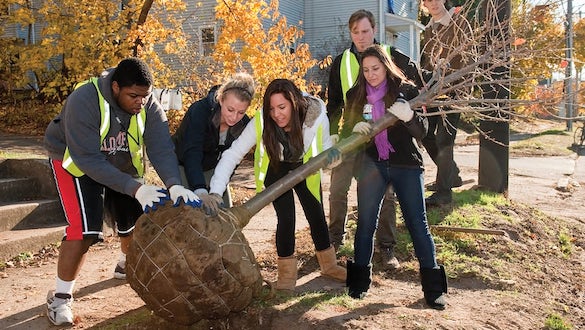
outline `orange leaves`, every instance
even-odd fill
[[[514,46],[518,46],[522,45],[526,43],[526,39],[522,38],[517,38],[513,41],[512,45]]]
[[[225,76],[229,75],[236,71],[250,68],[259,85],[258,92],[260,97],[265,86],[275,78],[287,78],[296,82],[302,90],[310,91],[304,78],[307,71],[317,63],[311,56],[308,45],[299,42],[303,32],[294,26],[288,26],[286,19],[278,11],[278,1],[267,2],[258,0],[235,1],[231,0],[218,0],[216,8],[216,20],[222,22],[221,31],[213,56],[216,61],[223,63]],[[269,26],[266,30],[263,25],[268,21]]]
[[[132,0],[124,1],[124,9],[120,8],[121,1],[117,0],[49,0],[40,1],[37,8],[26,8],[27,2],[20,0],[8,0],[9,4],[22,3],[18,10],[12,11],[6,22],[19,25],[25,28],[31,23],[35,23],[36,32],[40,31],[41,35],[34,43],[21,45],[13,52],[19,55],[16,65],[23,72],[32,71],[37,79],[33,83],[37,85],[46,99],[60,100],[64,99],[77,81],[98,74],[105,69],[114,66],[123,58],[133,55],[133,47],[136,41],[140,41],[137,55],[147,60],[158,82],[165,83],[165,75],[169,72],[158,56],[161,50],[171,53],[177,50],[186,43],[179,21],[175,17],[186,5],[185,0],[154,0],[143,25],[135,24],[145,0]],[[30,75],[21,74],[21,81],[15,82],[15,86],[25,86],[32,83],[26,80]]]

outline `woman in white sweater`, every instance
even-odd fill
[[[292,81],[285,79],[276,79],[268,85],[263,98],[263,108],[248,124],[240,136],[222,155],[210,183],[210,198],[204,199],[204,208],[211,213],[216,212],[231,175],[236,167],[252,147],[256,146],[254,161],[257,191],[261,191],[264,186],[269,186],[322,151],[331,147],[332,143],[329,134],[329,126],[324,102],[318,98],[302,93]],[[273,205],[277,215],[276,242],[278,258],[278,274],[277,289],[286,290],[295,290],[297,275],[297,260],[295,256],[295,210],[293,190],[296,192],[310,226],[311,232],[322,274],[342,282],[346,281],[346,269],[337,265],[334,249],[331,245],[323,207],[319,171],[301,182],[273,201]]]

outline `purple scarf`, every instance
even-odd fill
[[[373,104],[372,119],[375,121],[382,117],[385,113],[385,106],[383,98],[387,92],[387,80],[385,79],[379,86],[373,87],[368,83],[366,83],[366,96],[368,103]],[[380,160],[389,160],[389,152],[396,152],[388,140],[387,132],[386,128],[376,135],[374,139]]]

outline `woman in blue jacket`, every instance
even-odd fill
[[[205,197],[208,193],[209,182],[223,151],[228,149],[234,140],[238,138],[247,124],[250,120],[246,113],[255,93],[255,83],[253,77],[246,73],[237,73],[228,80],[224,84],[212,87],[206,97],[194,103],[190,106],[174,136],[175,150],[180,164],[184,170],[183,184],[190,189],[194,190],[198,196]],[[231,196],[227,188],[223,198],[224,207],[231,207]]]

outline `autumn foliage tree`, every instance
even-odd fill
[[[52,102],[61,102],[68,94],[76,83],[98,74],[106,68],[114,66],[122,59],[129,56],[138,56],[146,60],[151,66],[157,78],[163,81],[168,71],[155,50],[155,46],[169,44],[180,46],[184,39],[181,29],[174,24],[173,15],[183,9],[185,5],[181,0],[156,0],[152,10],[144,11],[144,5],[148,4],[152,5],[154,1],[126,0],[89,0],[80,2],[72,0],[46,0],[42,1],[18,0],[5,0],[11,9],[3,24],[28,28],[29,40],[34,33],[33,27],[41,30],[41,36],[37,43],[11,43],[3,56],[7,56],[13,61],[9,62],[2,61],[0,72],[11,72],[9,77],[17,88],[34,86],[44,100]],[[173,49],[178,47],[166,47],[166,49]]]
[[[258,84],[258,92],[261,93],[268,83],[276,78],[287,78],[295,82],[300,89],[308,92],[315,93],[319,91],[319,86],[306,81],[305,76],[308,70],[317,64],[317,60],[312,58],[308,44],[298,42],[303,35],[303,31],[294,26],[289,26],[285,17],[278,12],[278,0],[274,0],[269,3],[259,0],[218,0],[216,8],[216,18],[221,24],[221,32],[218,39],[213,56],[216,61],[223,63],[223,74],[230,74],[239,70],[247,70],[254,75]]]
[[[511,85],[513,98],[527,101],[539,98],[559,101],[559,95],[545,91],[541,94],[542,89],[537,88],[539,81],[551,78],[553,71],[559,70],[561,61],[564,57],[564,32],[561,19],[556,13],[557,5],[551,4],[533,6],[528,2],[524,2],[515,7],[511,22],[511,26],[516,37],[512,45],[513,49],[513,54],[511,70],[512,78]],[[545,104],[539,103],[528,104],[524,106],[517,106],[516,111],[522,113],[541,113],[546,111],[543,107],[551,108],[551,102]]]

